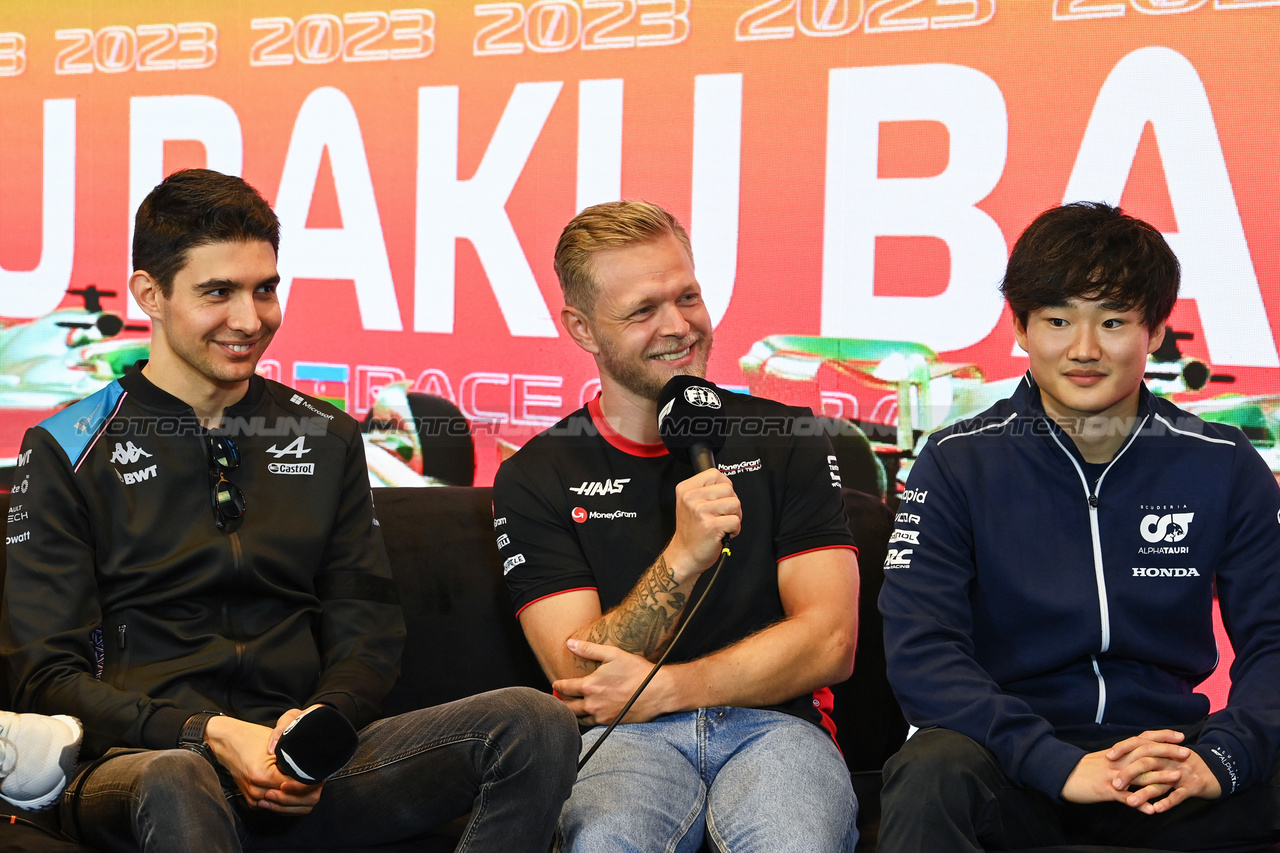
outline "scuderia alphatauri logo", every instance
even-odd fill
[[[1189,546],[1176,544],[1185,540],[1194,517],[1193,512],[1174,512],[1170,513],[1151,513],[1144,516],[1139,525],[1139,533],[1148,545],[1138,549],[1138,555],[1186,555],[1190,553]],[[1201,577],[1196,567],[1184,566],[1170,567],[1166,566],[1133,567],[1132,576],[1151,578],[1173,577],[1178,578]]]

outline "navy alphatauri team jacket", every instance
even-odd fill
[[[1207,717],[1210,701],[1193,690],[1218,664],[1211,612],[1215,581],[1224,622],[1236,652],[1228,706],[1209,716],[1194,748],[1212,769],[1226,794],[1262,781],[1271,772],[1280,736],[1280,486],[1240,429],[1200,420],[1142,388],[1137,426],[1114,460],[1091,466],[1041,407],[1039,389],[1028,375],[1015,394],[982,414],[932,435],[914,467],[896,519],[879,605],[884,617],[889,679],[909,721],[918,727],[939,726],[964,734],[989,748],[1012,780],[1056,797],[1085,751],[1079,743],[1126,737],[1150,729],[1191,725]]]

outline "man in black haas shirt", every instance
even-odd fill
[[[546,851],[572,781],[578,740],[572,716],[550,695],[515,688],[381,720],[378,705],[397,677],[404,625],[374,512],[359,426],[338,409],[255,375],[255,368],[282,318],[276,290],[279,221],[261,196],[241,179],[190,169],[167,177],[139,207],[129,290],[153,321],[150,362],[27,432],[10,509],[7,585],[0,634],[19,710],[71,715],[83,721],[87,763],[69,785],[61,803],[62,830],[78,841],[110,849],[230,853],[249,843],[274,847],[370,844],[407,838],[473,810],[460,850]],[[308,773],[280,738],[308,710],[297,735],[325,718],[338,734],[358,727],[354,759],[326,781]],[[311,743],[323,754],[332,737]]]
[[[602,389],[599,397],[531,441],[500,468],[495,483],[495,533],[519,620],[555,690],[587,728],[583,748],[590,748],[672,641],[691,601],[701,594],[728,534],[732,551],[703,605],[663,668],[581,773],[560,821],[565,850],[697,850],[709,836],[716,848],[738,851],[853,851],[856,807],[845,765],[828,731],[829,686],[851,673],[856,633],[857,567],[829,442],[809,411],[725,392],[722,409],[731,431],[714,469],[701,472],[667,454],[658,434],[657,399],[668,379],[677,374],[705,375],[712,334],[684,228],[662,208],[634,201],[589,207],[567,225],[556,249],[556,268],[566,298],[561,322],[577,344],[596,358]]]

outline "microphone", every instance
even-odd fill
[[[693,465],[698,472],[715,468],[715,455],[723,448],[728,431],[721,396],[724,392],[712,383],[700,377],[688,375],[676,375],[667,382],[659,397],[658,427],[663,443],[676,459]]]

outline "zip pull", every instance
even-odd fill
[[[1099,504],[1099,499],[1096,493],[1091,493],[1088,497],[1088,502],[1091,508],[1097,508]]]
[[[117,645],[118,649],[123,650],[126,648],[126,625],[122,624],[117,627]]]

